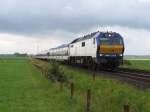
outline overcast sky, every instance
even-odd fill
[[[124,38],[126,47],[125,54],[150,55],[150,12],[149,14],[150,8],[150,0],[0,0],[0,53],[12,53],[16,52],[29,53],[37,53],[38,51],[48,49],[64,43],[67,43],[73,39],[85,34],[97,31],[97,30],[104,31],[110,30],[116,32],[120,33]]]

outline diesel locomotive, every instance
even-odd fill
[[[71,64],[79,64],[91,66],[97,65],[105,67],[116,67],[123,63],[123,57],[125,46],[124,48],[124,43],[123,38],[119,33],[113,32],[102,32],[98,31],[84,36],[82,37],[77,38],[68,44],[66,44],[59,46],[55,48],[52,48],[48,50],[42,52],[36,55],[35,58],[52,60],[61,61]]]

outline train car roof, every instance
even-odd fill
[[[50,48],[49,50],[57,49],[58,48],[62,48],[69,47],[69,44],[63,44],[54,48]]]
[[[57,47],[55,48],[62,48],[70,46],[67,44],[63,44]]]

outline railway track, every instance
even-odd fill
[[[106,69],[101,69],[93,70],[89,68],[81,66],[73,66],[71,67],[76,67],[80,69],[84,69],[87,70],[88,68],[89,73],[90,71],[92,75],[93,73],[97,75],[97,76],[101,75],[99,76],[109,77],[121,80],[121,81],[126,82],[139,88],[144,89],[150,89],[150,71],[141,70],[137,69],[129,69],[119,68],[114,70]]]
[[[106,74],[112,75],[113,76],[117,76],[118,78],[118,75],[121,79],[126,80],[126,81],[131,83],[139,87],[145,88],[149,88],[150,90],[150,72],[137,71],[131,70],[127,71],[127,69],[123,70],[125,69],[118,69],[114,70],[102,70],[99,72]]]

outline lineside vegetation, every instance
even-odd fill
[[[133,69],[145,70],[150,71],[150,60],[124,60],[124,65],[123,65],[120,67]]]
[[[73,106],[75,102],[76,103],[80,105],[80,111],[85,109],[85,92],[88,88],[89,89],[92,91],[92,105],[91,110],[94,112],[110,112],[108,111],[117,112],[121,112],[124,104],[129,104],[131,107],[131,112],[147,112],[149,111],[150,101],[150,90],[139,90],[136,88],[132,86],[116,80],[114,79],[110,79],[103,77],[96,77],[94,83],[91,74],[93,74],[88,72],[88,71],[82,69],[71,67],[63,65],[58,65],[62,69],[58,69],[63,72],[63,76],[66,77],[69,82],[74,82],[75,88],[75,95],[73,103],[72,101]],[[38,64],[39,63],[45,63],[46,66],[49,66],[49,68],[53,67],[53,64],[37,60],[34,60],[34,63]],[[66,83],[64,88],[68,88],[67,83]],[[66,93],[67,95],[67,90]],[[68,97],[69,99],[69,94]]]

